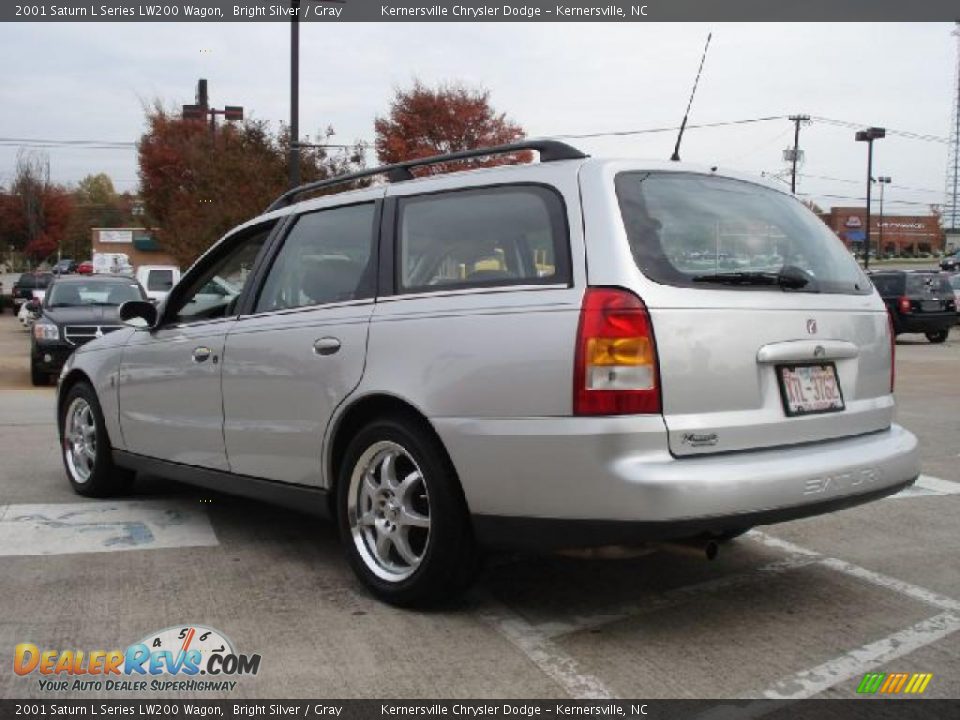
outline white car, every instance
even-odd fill
[[[20,306],[17,316],[23,328],[27,330],[32,326],[36,318],[33,312],[28,309],[30,302],[23,302]],[[41,305],[45,296],[45,290],[32,290],[33,300],[39,302]]]
[[[156,303],[163,301],[182,276],[179,268],[172,265],[144,265],[137,268],[136,273],[136,279],[145,289],[149,298]]]

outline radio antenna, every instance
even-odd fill
[[[709,46],[712,36],[712,32],[710,32],[707,37],[700,64],[691,93],[678,135],[673,153],[670,159],[672,161],[680,161],[679,151],[689,114],[703,68]]]

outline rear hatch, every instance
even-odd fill
[[[906,273],[906,300],[909,304],[911,313],[917,315],[951,313],[956,311],[953,289],[947,276],[933,273]]]
[[[887,313],[872,287],[840,240],[811,212],[792,196],[742,180],[685,172],[621,172],[615,177],[617,196],[633,261],[642,275],[630,286],[644,301],[652,319],[658,356],[662,408],[672,454],[681,456],[790,445],[872,432],[889,426],[892,419],[891,352]]]

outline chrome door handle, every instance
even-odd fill
[[[192,360],[196,363],[200,363],[204,362],[210,358],[212,354],[212,349],[202,346],[197,348],[193,351]]]
[[[337,338],[329,337],[324,337],[315,341],[313,345],[313,352],[318,355],[332,355],[339,351],[341,344]]]

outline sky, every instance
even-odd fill
[[[531,137],[671,127],[681,121],[708,31],[714,35],[689,120],[691,125],[800,114],[863,126],[874,125],[945,140],[950,126],[957,57],[951,23],[679,24],[599,23],[306,23],[301,25],[301,132],[314,138],[329,124],[337,131],[331,142],[373,141],[373,118],[387,113],[394,90],[410,86],[416,77],[428,84],[460,82],[489,89],[493,105],[523,127]],[[213,106],[243,105],[248,116],[276,122],[289,119],[289,26],[285,23],[86,23],[0,24],[0,186],[11,182],[21,138],[135,142],[144,130],[144,106],[157,98],[171,108],[193,101],[197,78],[208,78]],[[797,189],[823,207],[864,204],[867,147],[854,141],[855,128],[817,119],[800,131],[805,156]],[[683,160],[754,174],[784,172],[783,150],[792,144],[793,126],[786,118],[717,128],[687,130],[681,151]],[[942,203],[948,145],[891,134],[875,143],[874,174],[893,178],[885,190],[886,213],[926,212],[930,203]],[[49,148],[51,175],[56,182],[73,183],[90,173],[107,172],[121,192],[137,190],[136,152],[132,146],[122,149]],[[666,159],[674,148],[675,132],[569,140],[593,155]]]

